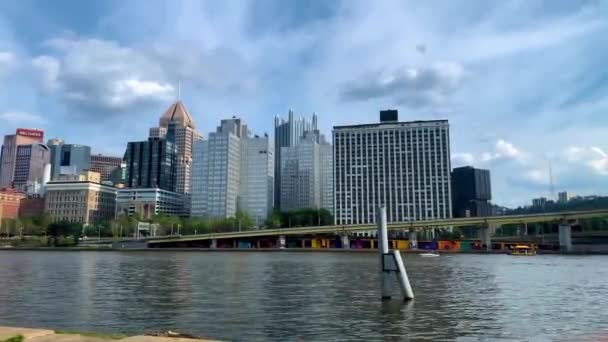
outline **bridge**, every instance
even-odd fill
[[[597,210],[574,211],[519,215],[512,215],[481,217],[458,218],[392,223],[388,223],[388,231],[408,231],[410,246],[417,247],[417,231],[428,229],[446,227],[479,227],[481,242],[488,250],[492,247],[491,237],[496,228],[508,224],[516,224],[523,225],[548,222],[559,224],[559,235],[560,247],[565,251],[572,251],[571,232],[572,225],[576,220],[600,217],[608,217],[608,209],[601,209]],[[276,238],[276,247],[285,248],[287,236],[306,236],[327,234],[341,237],[342,245],[345,249],[350,245],[349,236],[356,232],[369,231],[375,231],[377,224],[361,224],[359,225],[343,225],[266,229],[237,232],[213,233],[175,237],[153,238],[146,240],[149,247],[177,246],[194,242],[208,242],[208,247],[213,248],[218,247],[218,241],[230,239],[235,242],[242,240],[261,238]]]

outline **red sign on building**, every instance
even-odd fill
[[[39,138],[41,142],[42,140],[43,142],[44,132],[40,130],[18,128],[16,132],[17,135],[22,136],[34,138]]]

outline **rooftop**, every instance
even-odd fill
[[[191,115],[184,105],[182,101],[176,101],[163,113],[159,121],[159,127],[168,127],[170,121],[177,122],[184,126],[187,126],[192,128],[196,128],[194,121]]]
[[[383,122],[363,124],[336,126],[333,127],[334,130],[342,129],[361,128],[377,128],[395,126],[409,126],[429,124],[437,123],[447,124],[449,120],[445,119],[441,119],[437,120],[422,120],[402,122]]]

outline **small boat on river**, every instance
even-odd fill
[[[507,254],[517,256],[532,256],[536,255],[536,252],[534,248],[530,246],[526,245],[517,245],[513,247],[513,249]]]

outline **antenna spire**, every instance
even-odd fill
[[[180,101],[181,101],[181,80],[178,80],[178,95],[177,100]]]
[[[551,160],[549,160],[549,161],[549,177],[550,185],[549,183],[550,189],[549,188],[550,192],[551,199],[555,200],[554,180],[553,178],[552,165]]]

